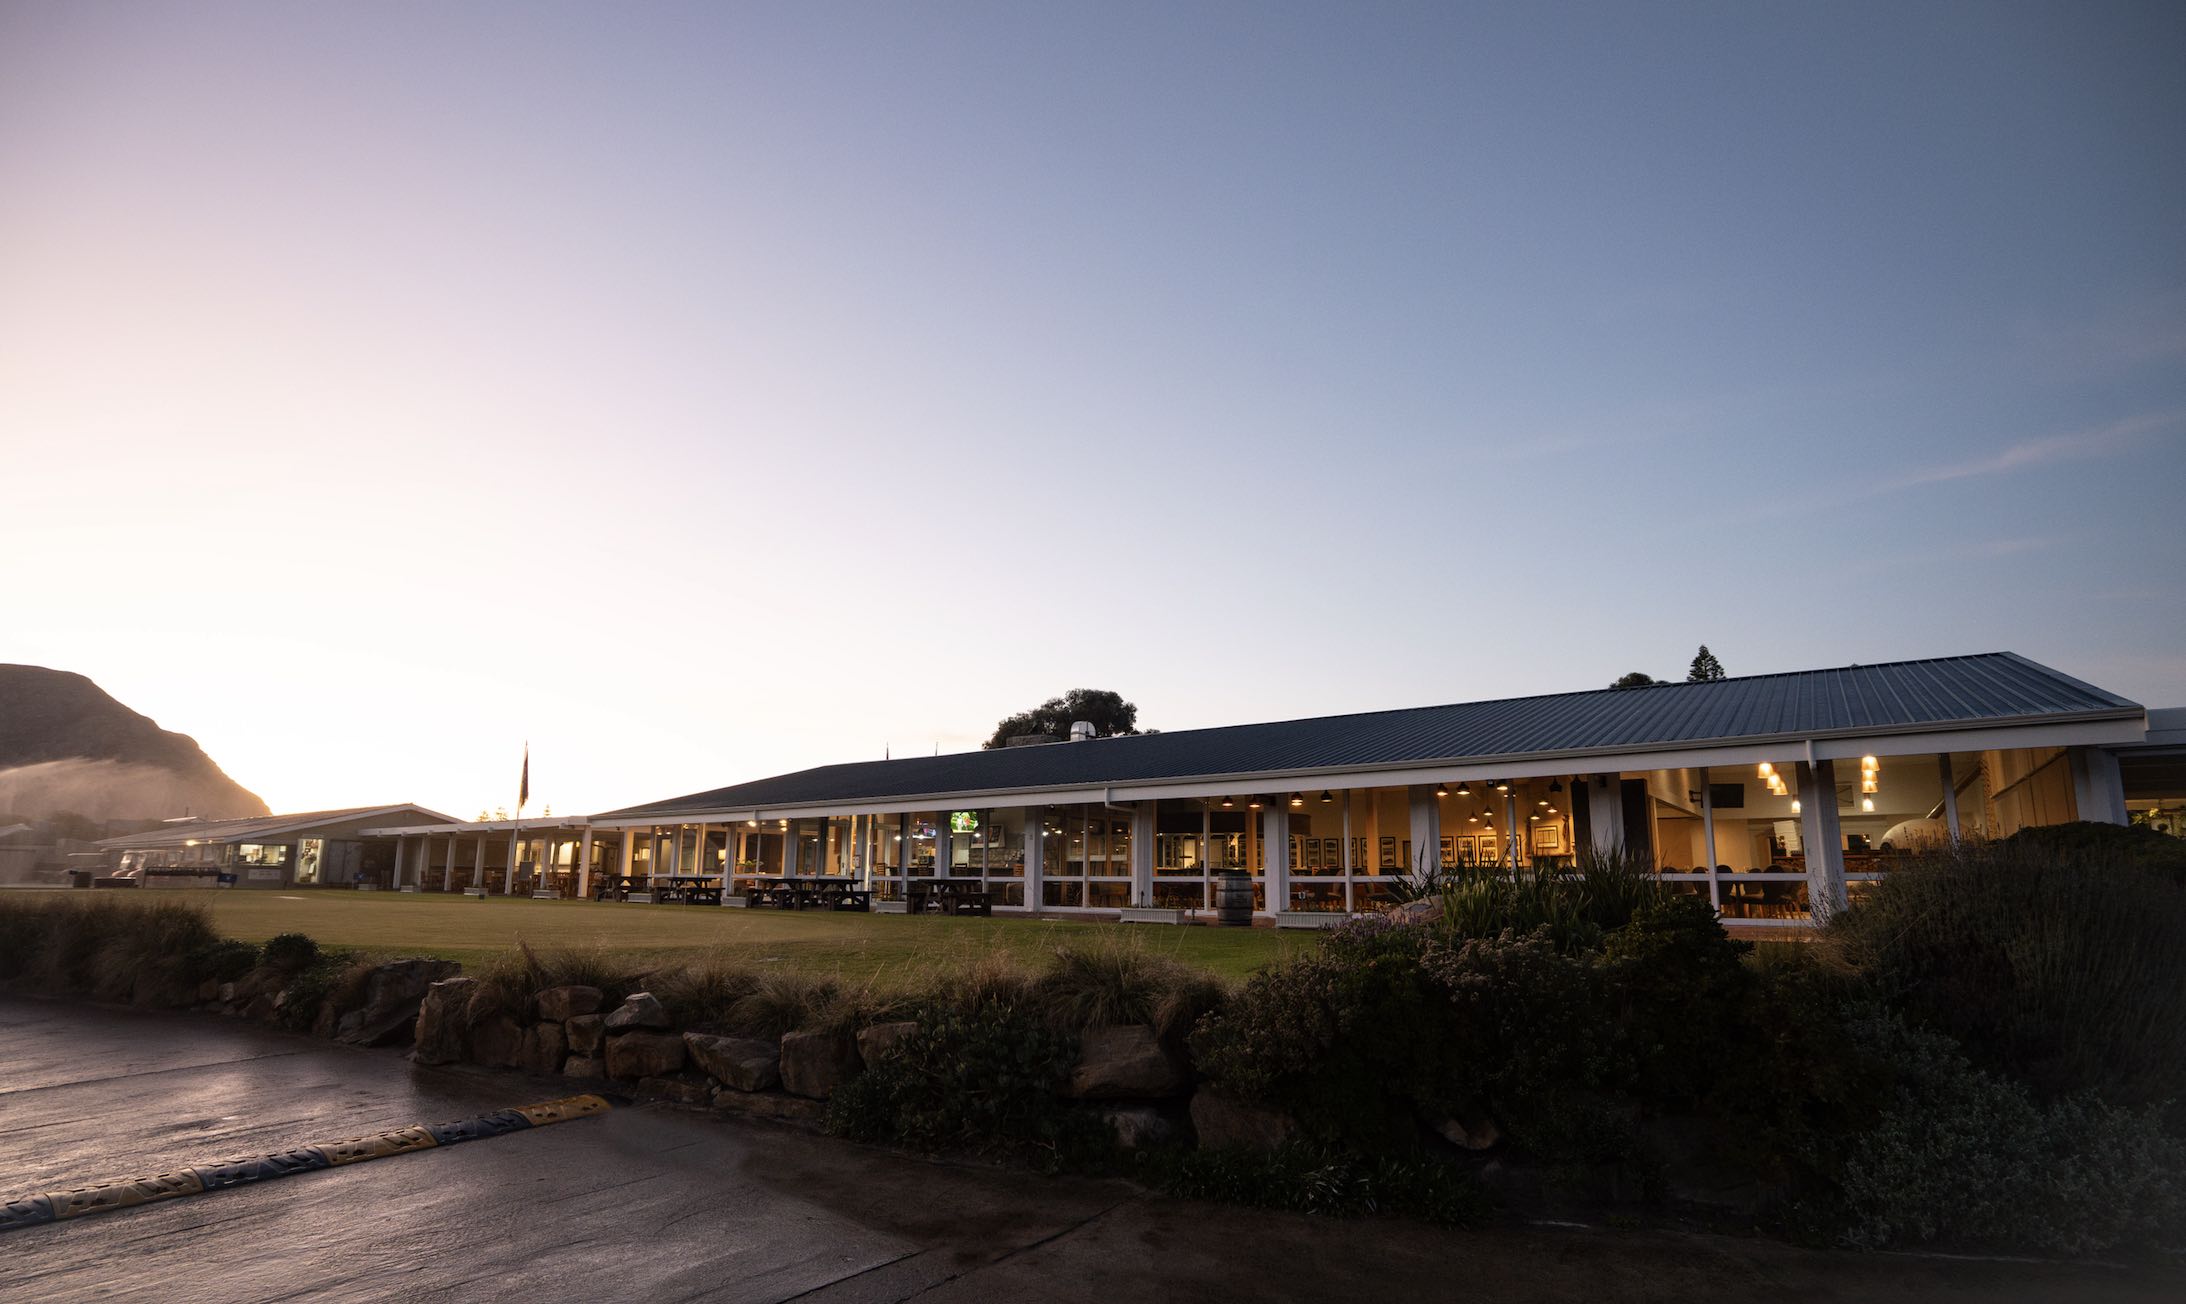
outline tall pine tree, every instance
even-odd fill
[[[1714,682],[1726,679],[1726,672],[1718,659],[1705,644],[1699,646],[1697,653],[1690,664],[1686,682]]]

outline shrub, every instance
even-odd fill
[[[239,979],[257,966],[261,958],[260,949],[252,944],[233,939],[219,938],[201,947],[191,958],[191,968],[200,981],[209,980],[227,982]]]
[[[1866,1248],[1933,1241],[2020,1246],[2066,1253],[2085,1253],[2177,1235],[2186,1209],[2186,1148],[2163,1134],[2153,1110],[2129,1111],[2080,1095],[2042,1109],[2020,1086],[1981,1071],[1949,1038],[1910,1027],[1894,1015],[1873,1011],[1849,1025],[1860,1050],[1887,1068],[1892,1079],[1886,1104],[1874,1125],[1849,1138],[1839,1167],[1834,1217],[1844,1244]]]
[[[1525,937],[1545,928],[1560,950],[1596,950],[1607,932],[1622,926],[1664,894],[1647,854],[1620,848],[1610,851],[1582,850],[1572,871],[1537,865],[1512,869],[1488,866],[1453,871],[1442,895],[1443,910],[1436,927],[1449,940],[1496,937],[1508,930]]]
[[[88,896],[9,893],[0,899],[0,976],[53,992],[83,992],[103,1000],[142,999],[187,1002],[201,978],[197,965],[219,941],[203,908],[174,900],[146,901],[105,893]]]
[[[1652,1104],[1692,1104],[1710,1092],[1734,1060],[1752,1053],[1743,1034],[1750,1015],[1749,996],[1757,979],[1742,961],[1752,946],[1729,938],[1704,898],[1666,893],[1643,906],[1631,921],[1606,936],[1602,964],[1621,1069],[1640,1098]]]
[[[1515,1133],[1556,1110],[1572,1090],[1598,1085],[1604,1074],[1608,1030],[1594,972],[1584,960],[1559,953],[1544,930],[1528,938],[1473,939],[1453,948],[1425,930],[1370,917],[1333,930],[1320,950],[1257,974],[1219,1010],[1203,1019],[1191,1042],[1200,1069],[1227,1091],[1287,1108],[1312,1140],[1380,1151],[1406,1148],[1418,1141],[1419,1125],[1486,1108]]]
[[[1977,1061],[2022,1079],[2048,1099],[2094,1089],[2116,1103],[2134,1105],[2186,1098],[2186,902],[2186,887],[2115,854],[2124,838],[2068,833],[2054,838],[1967,845],[1920,859],[1890,874],[1834,924],[1829,939],[1852,964],[1871,975],[1882,998],[1922,1024],[1957,1037]]]
[[[1152,950],[1137,934],[1108,933],[1095,940],[1057,949],[1052,964],[1028,985],[1030,1000],[1059,1028],[1074,1034],[1091,1027],[1144,1023],[1171,1035],[1181,1035],[1220,1000],[1223,987],[1205,973]]]
[[[2186,884],[2186,839],[2168,836],[2142,825],[2119,825],[2087,821],[2025,828],[2003,840],[2002,845],[2033,856],[2076,862],[2087,861],[2128,866],[2153,872],[2175,883]]]
[[[315,1024],[321,1005],[341,988],[347,979],[352,963],[351,957],[342,952],[321,952],[313,944],[308,964],[294,972],[285,986],[286,998],[281,1009],[280,1018],[283,1025],[298,1031],[311,1029]],[[275,938],[267,944],[270,951]]]
[[[263,952],[266,963],[287,973],[299,973],[311,967],[319,958],[319,949],[314,939],[299,933],[284,933],[273,937],[264,944]]]
[[[1190,1150],[1151,1152],[1141,1157],[1140,1165],[1152,1183],[1173,1196],[1295,1212],[1343,1217],[1399,1213],[1450,1226],[1482,1222],[1493,1210],[1493,1202],[1480,1187],[1444,1163],[1431,1159],[1364,1155],[1306,1142],[1292,1142],[1272,1151]]]
[[[1006,1004],[935,1008],[889,1057],[837,1089],[829,1104],[828,1127],[835,1134],[863,1140],[891,1140],[929,1151],[959,1148],[1017,1155],[1045,1171],[1094,1168],[1105,1161],[1113,1147],[1105,1125],[1097,1117],[1058,1098],[1076,1059],[1076,1038],[1058,1030],[1033,1010]]]

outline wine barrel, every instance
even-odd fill
[[[1237,871],[1225,871],[1218,876],[1215,896],[1217,925],[1232,927],[1247,927],[1251,925],[1254,903],[1254,891],[1251,876]]]

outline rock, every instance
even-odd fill
[[[1443,908],[1439,895],[1405,902],[1389,907],[1385,912],[1387,918],[1399,925],[1432,923],[1442,918]]]
[[[1067,1088],[1067,1095],[1083,1099],[1159,1098],[1179,1093],[1186,1084],[1185,1074],[1161,1044],[1153,1028],[1137,1024],[1089,1029],[1081,1037],[1079,1058]]]
[[[1289,1139],[1295,1129],[1295,1123],[1280,1110],[1230,1097],[1208,1086],[1202,1086],[1191,1098],[1189,1114],[1202,1149],[1273,1149]]]
[[[857,1032],[857,1048],[862,1061],[866,1067],[871,1067],[892,1054],[907,1037],[918,1030],[919,1025],[914,1021],[899,1021],[870,1025]]]
[[[724,1087],[712,1092],[713,1108],[723,1114],[790,1124],[814,1131],[820,1131],[824,1126],[826,1106],[820,1102],[777,1093],[747,1093]]]
[[[636,1084],[636,1090],[641,1094],[689,1105],[705,1105],[710,1103],[711,1085],[702,1078],[687,1074],[668,1077],[649,1077],[640,1079]]]
[[[641,992],[628,996],[620,1007],[606,1015],[605,1028],[609,1034],[638,1030],[665,1030],[672,1027],[672,1022],[661,1003],[649,993]]]
[[[415,1029],[415,1047],[409,1057],[418,1064],[436,1065],[459,1062],[467,1056],[469,1045],[469,1014],[477,980],[465,977],[455,977],[431,984],[421,1002]],[[322,1017],[331,1017],[332,1006],[330,1002],[322,1011]]]
[[[771,1090],[780,1083],[781,1052],[779,1043],[771,1040],[722,1036],[699,1033],[685,1033],[684,1038],[690,1057],[698,1067],[725,1086],[744,1092]]]
[[[1445,1120],[1433,1126],[1436,1132],[1456,1146],[1471,1151],[1483,1151],[1493,1148],[1500,1140],[1500,1131],[1494,1120],[1483,1113],[1466,1113]]]
[[[845,1032],[814,1031],[786,1033],[780,1040],[780,1074],[783,1087],[791,1093],[813,1099],[828,1099],[837,1087],[858,1073],[862,1067],[854,1038]]]
[[[604,1066],[600,1057],[588,1055],[572,1055],[565,1062],[562,1068],[563,1075],[567,1077],[597,1079],[604,1077]]]
[[[221,998],[221,990],[224,985],[218,979],[206,979],[199,984],[196,995],[199,1003],[209,1003]]]
[[[329,1039],[334,1036],[337,1023],[337,1014],[332,1000],[321,1000],[311,1031],[312,1036],[322,1039]]]
[[[610,1038],[606,1042],[605,1067],[608,1078],[632,1081],[643,1078],[664,1076],[683,1068],[687,1054],[683,1039],[673,1033],[634,1031]]]
[[[236,982],[230,981],[220,983],[217,989],[217,999],[223,1004],[232,1004],[236,997],[238,986]]]
[[[429,959],[408,959],[382,965],[372,969],[363,984],[363,1005],[341,1018],[339,1038],[351,1044],[370,1046],[397,1044],[410,1040],[414,1024],[425,993],[434,982],[456,976],[461,966],[452,961]]]
[[[276,1017],[278,1012],[275,1000],[271,995],[260,993],[252,998],[242,1012],[246,1019],[269,1021]]]
[[[572,1017],[564,1025],[569,1051],[576,1055],[593,1055],[599,1052],[604,1035],[604,1016],[597,1014],[589,1014]]]
[[[288,1002],[289,990],[285,988],[273,995],[273,1006],[276,1010],[285,1009]]]
[[[564,1022],[579,1016],[594,1014],[600,1010],[604,995],[597,987],[583,986],[562,986],[541,991],[535,998],[537,1017],[543,1021]]]
[[[526,1033],[518,1057],[519,1066],[532,1074],[551,1075],[559,1071],[566,1057],[567,1044],[564,1026],[557,1022],[541,1022],[533,1025]]]
[[[1125,1149],[1138,1150],[1169,1140],[1175,1132],[1173,1124],[1152,1106],[1111,1106],[1101,1110],[1101,1116],[1114,1135],[1119,1146]]]
[[[469,1057],[472,1062],[491,1067],[502,1068],[515,1067],[520,1063],[526,1035],[524,1027],[505,1014],[495,1014],[474,1023],[469,1032]]]

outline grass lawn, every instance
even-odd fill
[[[474,963],[513,948],[520,940],[539,950],[597,946],[666,958],[720,954],[756,964],[778,963],[855,982],[896,986],[995,949],[1007,950],[1036,965],[1059,944],[1117,936],[1233,981],[1288,951],[1313,946],[1313,935],[1258,928],[1173,927],[1055,919],[940,917],[496,898],[336,890],[284,892],[210,889],[132,893],[147,900],[179,899],[205,906],[224,935],[258,943],[284,931],[305,933],[324,946],[382,953],[431,955]]]

